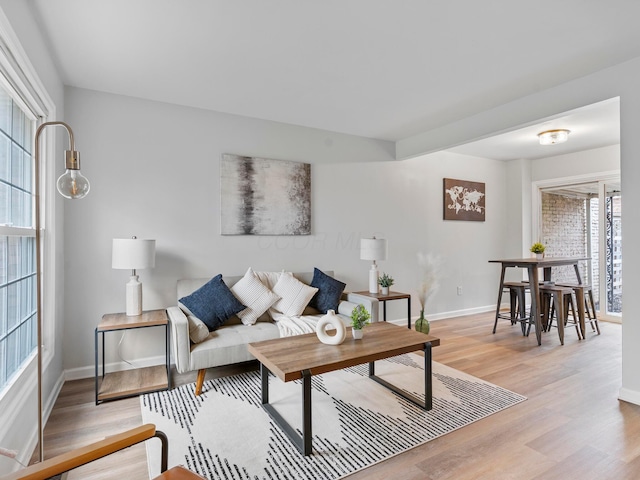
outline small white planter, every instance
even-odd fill
[[[352,331],[352,335],[355,340],[359,340],[363,338],[363,330],[361,329],[357,329],[353,328]]]
[[[388,295],[389,293],[389,287],[381,287],[381,294],[384,295]]]

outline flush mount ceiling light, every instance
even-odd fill
[[[565,129],[556,129],[554,130],[550,130],[539,133],[538,136],[540,145],[550,145],[567,142],[570,131]]]

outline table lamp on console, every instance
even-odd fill
[[[126,286],[126,316],[136,316],[142,314],[142,285],[138,278],[136,270],[140,269],[151,268],[155,267],[155,240],[147,240],[139,239],[134,236],[130,239],[113,239],[112,258],[112,268],[117,269],[127,269],[132,271],[129,281]]]
[[[373,262],[369,271],[369,293],[378,293],[378,271],[376,261],[381,260],[385,260],[387,257],[387,239],[378,239],[374,236],[373,238],[366,238],[361,240],[360,256],[361,260],[371,260]]]

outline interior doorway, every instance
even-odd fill
[[[581,275],[585,282],[591,285],[599,317],[607,320],[621,322],[622,318],[622,246],[621,242],[622,220],[622,198],[619,178],[608,178],[586,182],[561,184],[539,188],[540,210],[539,238],[547,247],[548,254],[555,256],[579,256],[591,259],[581,264]],[[571,282],[573,271],[559,269],[553,274],[558,281]]]

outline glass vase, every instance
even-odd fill
[[[424,317],[424,309],[421,309],[419,318],[415,323],[415,328],[416,330],[425,334],[428,334],[430,330],[430,324],[428,320]]]

